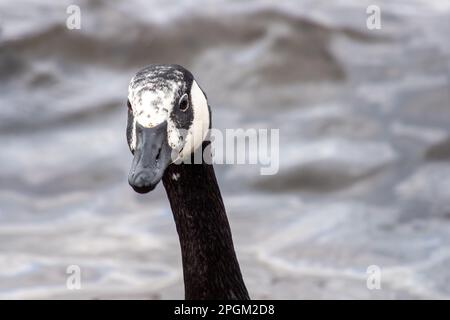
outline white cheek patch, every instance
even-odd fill
[[[177,128],[174,122],[169,120],[167,129],[168,133],[168,143],[171,148],[178,151],[183,147],[184,141],[182,138],[183,135],[180,129]]]
[[[184,159],[192,154],[196,150],[201,146],[208,133],[209,128],[210,124],[210,117],[207,99],[195,80],[194,80],[191,87],[190,98],[191,96],[191,106],[193,109],[193,120],[186,137],[184,147],[180,155],[181,158]]]

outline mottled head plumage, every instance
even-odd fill
[[[130,82],[128,92],[129,113],[128,134],[130,148],[132,152],[136,146],[136,139],[135,132],[137,123],[146,128],[152,128],[167,120],[167,140],[171,148],[178,151],[181,158],[188,156],[200,146],[205,138],[210,125],[210,113],[208,103],[205,95],[190,72],[181,66],[177,65],[151,65],[137,72]]]

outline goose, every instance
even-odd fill
[[[135,191],[141,194],[151,192],[162,179],[174,218],[181,249],[185,296],[186,300],[248,300],[249,295],[243,279],[233,244],[232,236],[223,201],[211,161],[194,161],[195,156],[208,150],[210,143],[207,139],[211,123],[211,111],[205,94],[189,71],[180,65],[152,64],[137,72],[130,82],[128,90],[128,102],[127,141],[133,157],[128,182]]]

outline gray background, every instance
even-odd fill
[[[127,85],[136,71],[150,63],[180,63],[192,71],[207,94],[213,110],[213,125],[218,128],[280,128],[280,174],[262,177],[257,167],[239,166],[216,166],[216,170],[226,205],[243,274],[252,298],[305,298],[370,299],[450,298],[450,100],[449,89],[450,43],[450,5],[448,1],[217,1],[49,1],[0,1],[0,298],[183,298],[181,259],[173,218],[162,185],[144,197],[133,192],[126,182],[131,158],[125,139]],[[66,268],[73,263],[82,269],[82,291],[66,289]],[[366,7],[373,3],[382,9],[382,30],[366,29]],[[67,5],[74,3],[81,7],[82,30],[66,29]],[[374,264],[382,268],[381,290],[366,289],[366,269]]]

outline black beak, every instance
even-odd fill
[[[153,190],[162,178],[165,170],[171,162],[171,152],[172,150],[167,141],[167,123],[166,121],[152,128],[146,128],[137,123],[136,126],[136,146],[134,152],[134,157],[128,179],[129,183],[134,190],[139,193],[147,193]]]

